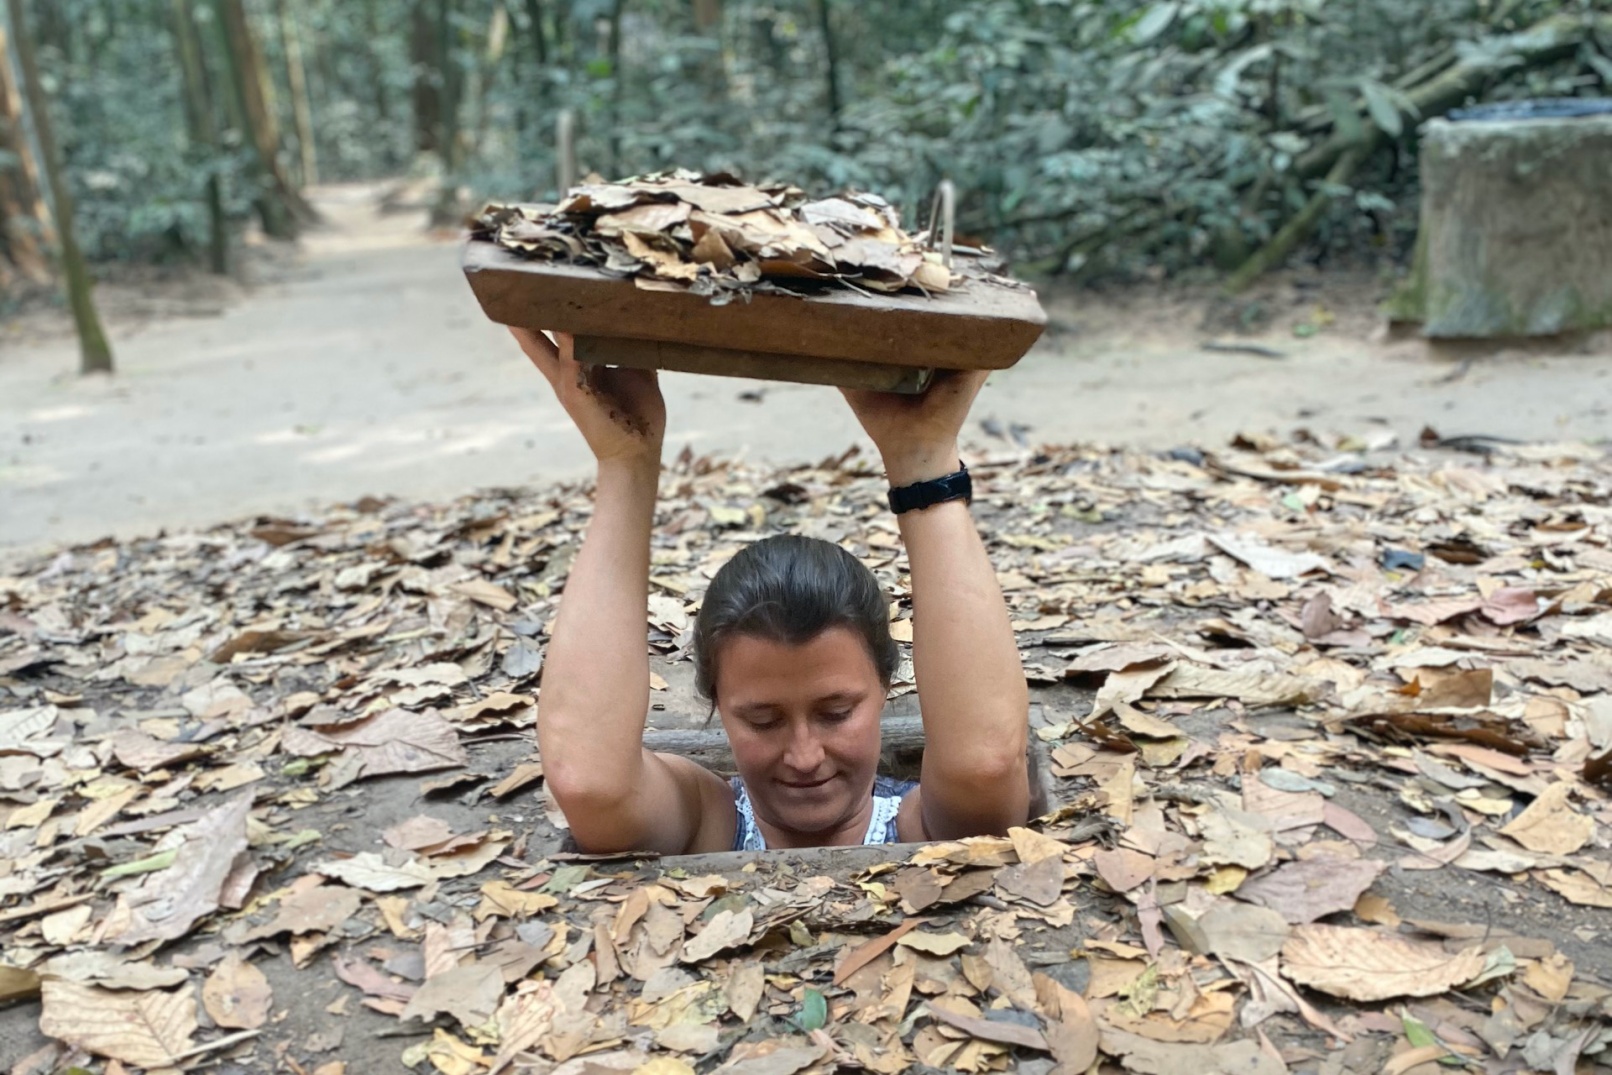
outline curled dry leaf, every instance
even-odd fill
[[[753,917],[749,908],[743,908],[738,911],[724,910],[717,913],[702,931],[683,945],[682,960],[690,963],[703,961],[721,951],[747,944],[753,927]]]
[[[140,888],[129,894],[130,925],[117,936],[120,944],[131,945],[150,940],[171,940],[185,935],[198,919],[218,908],[221,892],[238,856],[247,847],[247,820],[253,796],[245,791],[224,802],[182,830],[183,840],[170,867],[150,876]]]
[[[1553,855],[1570,855],[1579,851],[1594,837],[1595,821],[1573,809],[1567,801],[1573,786],[1567,781],[1558,781],[1550,786],[1527,808],[1499,831],[1530,850]]]
[[[1295,927],[1281,953],[1281,968],[1287,978],[1331,995],[1359,1001],[1377,1001],[1400,997],[1433,996],[1471,980],[1483,971],[1486,959],[1480,946],[1453,953],[1438,944],[1410,939],[1396,934],[1358,928],[1313,924]]]

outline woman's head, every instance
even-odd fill
[[[899,654],[889,632],[886,598],[870,570],[847,551],[823,540],[788,535],[769,538],[746,547],[720,569],[707,591],[695,625],[696,684],[720,712],[742,776],[762,821],[791,832],[828,838],[854,821],[867,804],[880,750],[880,715]]]

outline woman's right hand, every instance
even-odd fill
[[[659,463],[666,419],[664,402],[655,371],[585,365],[574,359],[572,335],[555,332],[556,346],[541,332],[512,326],[511,333],[529,359],[548,380],[559,401],[578,428],[599,462]]]

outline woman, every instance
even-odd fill
[[[1026,821],[1030,802],[1026,757],[1028,696],[1016,644],[999,586],[970,514],[956,442],[984,373],[944,374],[920,397],[845,390],[845,398],[882,455],[911,568],[915,672],[926,738],[919,783],[910,786],[878,776],[881,714],[896,661],[883,595],[869,570],[836,545],[787,535],[758,542],[733,557],[713,578],[695,625],[697,681],[720,715],[740,774],[730,783],[687,758],[651,752],[641,745],[649,697],[646,620],[650,543],[665,423],[665,405],[653,371],[583,366],[573,359],[571,338],[513,329],[521,348],[545,376],[599,463],[594,514],[568,579],[545,661],[537,730],[546,780],[580,847],[592,852],[651,850],[669,854],[945,839],[1000,832]]]

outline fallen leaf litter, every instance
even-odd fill
[[[795,294],[809,288],[838,287],[889,293],[906,290],[938,295],[963,284],[966,276],[985,277],[994,260],[970,257],[948,266],[939,251],[931,249],[927,232],[915,236],[903,230],[896,209],[879,195],[855,192],[814,200],[790,184],[747,185],[729,173],[703,174],[681,170],[609,183],[596,178],[571,189],[558,204],[490,204],[471,223],[471,239],[486,241],[524,257],[587,266],[609,275],[632,279],[641,288],[692,291],[719,305],[754,293]]]
[[[985,1072],[1048,1055],[1063,1070],[1411,1070],[1443,1059],[1503,1071],[1566,1071],[1607,1058],[1606,909],[1612,907],[1607,758],[1612,748],[1612,467],[1596,448],[1510,445],[1482,458],[1313,439],[1159,456],[1074,447],[978,458],[976,506],[1019,631],[1055,808],[1012,834],[837,861],[831,854],[680,864],[567,856],[541,809],[541,760],[507,748],[530,734],[546,635],[589,509],[585,487],[480,494],[445,505],[366,501],[313,514],[62,550],[0,578],[0,995],[54,1040],[13,1071],[184,1069],[214,1062],[341,1075],[355,1007],[395,1020],[402,1037],[369,1042],[417,1071],[817,1072],[848,1065],[891,1074],[918,1064]],[[847,542],[898,594],[905,563],[874,472],[852,456],[777,472],[685,454],[668,469],[657,522],[649,637],[658,674],[677,681],[694,604],[719,563],[756,534],[785,528]],[[1403,919],[1386,893],[1426,876],[1478,881],[1486,900],[1464,920]],[[381,826],[332,822],[378,780],[405,781],[420,795],[418,813]],[[293,1020],[260,969],[282,959],[300,982],[330,983],[315,1022]],[[1531,903],[1576,915],[1577,961],[1514,910]],[[475,808],[469,828],[437,817],[442,799]]]

